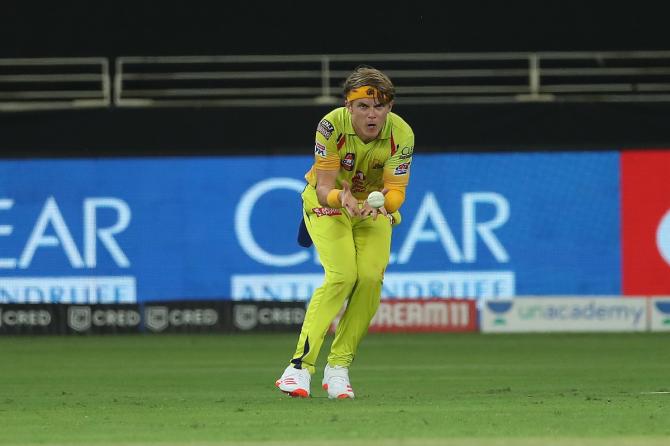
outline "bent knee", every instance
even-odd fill
[[[383,280],[383,272],[377,272],[377,273],[369,271],[363,272],[359,271],[357,280],[359,286],[371,286],[380,285]]]
[[[326,274],[323,285],[326,286],[342,288],[344,290],[351,290],[355,285],[358,279],[356,272],[356,270],[352,270],[345,272],[331,272]]]

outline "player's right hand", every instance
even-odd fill
[[[343,180],[342,185],[342,191],[340,200],[343,206],[352,217],[358,217],[361,215],[361,211],[358,205],[358,201],[353,195],[351,191],[349,183]]]

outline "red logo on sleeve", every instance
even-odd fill
[[[633,151],[623,152],[621,156],[622,255],[623,293],[627,295],[666,295],[670,294],[670,151],[652,150],[648,151]]]

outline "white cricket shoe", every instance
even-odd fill
[[[283,392],[293,397],[299,397],[306,398],[310,396],[310,388],[311,376],[308,370],[304,369],[296,369],[290,364],[285,370],[280,378],[276,381],[275,385]]]
[[[329,399],[339,399],[354,398],[354,393],[348,375],[348,368],[340,366],[331,366],[327,364],[324,370],[324,377],[322,382],[322,386],[328,393]]]

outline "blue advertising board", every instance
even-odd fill
[[[210,299],[305,300],[323,279],[316,251],[297,246],[296,235],[301,212],[300,194],[305,184],[303,176],[311,164],[311,156],[232,157],[0,160],[0,302],[37,303],[127,303],[163,300]],[[415,154],[402,223],[394,229],[391,262],[387,270],[383,293],[387,297],[460,297],[491,298],[524,295],[593,294],[620,294],[619,189],[618,152],[515,154]]]

